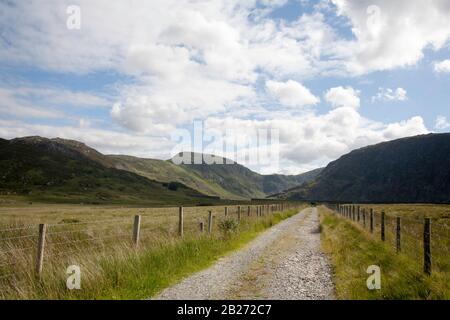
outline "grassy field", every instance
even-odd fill
[[[64,205],[26,206],[9,206],[0,207],[0,299],[107,299],[135,299],[146,298],[185,276],[209,265],[219,257],[255,237],[258,233],[298,211],[292,210],[256,217],[256,206],[251,206],[251,216],[247,216],[247,206],[242,206],[242,220],[237,224],[237,206],[228,206],[228,215],[225,219],[223,206],[211,207],[188,207],[184,208],[185,222],[185,236],[182,240],[178,235],[178,208],[132,208]],[[43,279],[37,282],[33,267],[35,263],[38,223],[47,223],[47,229]],[[66,287],[66,268],[74,264],[80,266],[82,271],[82,290],[69,291]],[[132,240],[133,217],[137,214],[142,216],[140,245],[138,249],[133,248]],[[208,211],[213,212],[213,234],[201,233],[199,227],[200,222],[207,224]]]
[[[448,234],[448,226],[450,206],[440,205],[363,205],[365,209],[373,208],[375,213],[375,229],[372,235],[369,230],[367,221],[365,228],[362,221],[357,222],[344,219],[325,207],[320,207],[323,249],[330,255],[334,271],[337,298],[342,299],[450,299],[450,259],[449,255],[450,241]],[[424,217],[432,218],[432,273],[430,277],[423,273],[423,251],[422,238]],[[367,268],[372,265],[378,265],[381,269],[381,290],[367,290],[366,281],[369,276],[366,272]],[[396,252],[395,245],[394,220],[399,215],[402,219],[402,249],[400,253]],[[386,211],[386,238],[385,242],[380,241],[380,211]]]

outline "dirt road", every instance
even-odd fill
[[[222,258],[212,266],[185,279],[179,283],[163,291],[156,299],[191,299],[195,300],[208,299],[333,299],[333,286],[330,267],[327,258],[321,251],[318,214],[316,208],[309,208],[282,222],[266,231],[239,251]]]

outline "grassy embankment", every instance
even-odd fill
[[[333,214],[331,210],[321,207],[320,211],[321,215],[322,242],[324,250],[330,255],[333,267],[337,298],[342,299],[450,299],[449,239],[447,230],[447,237],[440,231],[440,238],[437,231],[439,226],[445,225],[449,216],[450,206],[410,205],[373,205],[366,208],[372,207],[379,212],[385,209],[388,221],[398,215],[405,220],[402,231],[402,253],[396,253],[392,224],[387,223],[386,240],[383,244],[379,237],[379,218],[375,225],[375,231],[373,235],[360,223],[352,222]],[[423,252],[421,245],[422,237],[420,221],[424,216],[432,217],[436,232],[434,239],[432,234],[433,271],[431,277],[423,273],[421,256]],[[367,290],[366,281],[369,276],[366,271],[370,265],[378,265],[381,270],[381,290]]]
[[[10,222],[7,226],[20,228],[7,235],[0,233],[0,252],[9,252],[0,254],[0,299],[136,299],[147,298],[188,275],[208,266],[221,256],[238,248],[257,236],[262,231],[296,213],[298,209],[257,217],[253,206],[251,217],[247,217],[245,210],[236,231],[231,234],[219,226],[221,221],[232,219],[236,221],[236,207],[229,207],[229,216],[225,220],[223,207],[193,207],[185,209],[185,237],[181,240],[177,235],[177,208],[156,209],[102,208],[92,208],[86,212],[84,208],[67,207],[34,213],[42,220],[49,223],[42,281],[37,281],[33,270],[36,239],[34,231],[21,223],[18,217],[12,217],[5,212],[2,213],[3,227],[7,218]],[[71,264],[79,265],[81,269],[82,289],[70,291],[66,288],[66,268]],[[139,249],[134,249],[131,243],[132,214],[138,212],[142,215],[141,240]],[[212,235],[199,233],[199,221],[205,221],[207,210],[212,210],[215,216]],[[25,212],[22,219],[33,212]],[[2,241],[9,237],[14,239]]]

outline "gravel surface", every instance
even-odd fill
[[[318,215],[316,208],[309,208],[269,229],[238,251],[220,259],[211,267],[195,274],[185,279],[179,283],[163,291],[156,299],[190,299],[194,300],[213,299],[333,299],[333,286],[330,267],[326,256],[321,252]]]

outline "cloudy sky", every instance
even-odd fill
[[[170,156],[176,144],[172,134],[180,129],[193,130],[193,121],[202,121],[206,131],[232,129],[244,135],[257,130],[279,130],[280,164],[279,168],[260,168],[261,172],[298,173],[324,165],[353,149],[382,141],[418,134],[450,131],[450,0],[333,0],[325,1],[291,0],[142,0],[116,1],[96,0],[0,1],[0,138],[33,135],[78,139],[106,153],[127,154],[165,159]],[[72,5],[80,9],[80,29],[77,28],[77,12]]]

